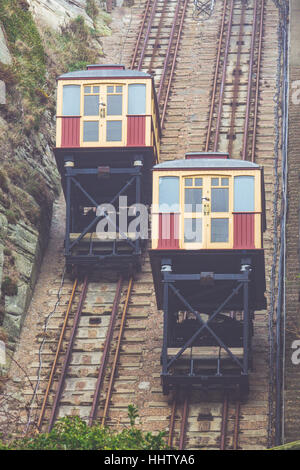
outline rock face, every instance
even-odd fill
[[[2,28],[0,24],[0,62],[6,65],[10,65],[12,62],[12,58],[8,48],[7,45],[4,33]]]
[[[52,28],[58,30],[60,26],[66,23],[70,20],[80,15],[84,17],[87,24],[93,27],[92,19],[88,16],[85,10],[86,4],[86,0],[28,0],[31,10],[36,21],[43,23]]]
[[[28,227],[21,222],[13,226],[8,226],[8,237],[15,247],[14,256],[14,263],[20,277],[18,284],[18,293],[14,296],[5,296],[5,315],[3,325],[11,340],[18,337],[21,329],[24,318],[24,313],[27,309],[31,298],[33,289],[37,275],[37,269],[40,263],[41,257],[41,248],[39,242],[39,233],[35,230]]]
[[[26,132],[23,125],[26,118],[30,118],[25,111],[21,117],[12,117],[19,126],[19,133],[23,134],[15,146],[9,143],[15,141],[15,128],[9,125],[11,118],[11,97],[0,110],[0,326],[6,331],[8,346],[11,350],[15,349],[33,292],[45,247],[47,246],[50,225],[51,209],[50,197],[57,193],[59,178],[51,148],[55,146],[55,121],[53,108],[47,106],[42,102],[42,124],[31,128]],[[100,12],[93,19],[85,12],[89,0],[22,0],[26,10],[26,2],[32,15],[27,15],[27,24],[23,16],[18,18],[26,24],[26,33],[30,31],[30,38],[26,37],[20,46],[37,50],[38,40],[45,30],[50,28],[60,32],[60,27],[80,15],[85,19],[85,23],[100,37],[110,34],[108,24],[111,18],[101,7],[102,2],[95,0]],[[10,66],[16,59],[17,55],[13,58],[12,35],[13,24],[0,22],[0,65]],[[25,169],[36,174],[39,186],[34,185],[37,181],[26,181],[26,186],[18,185],[19,173],[27,175]],[[17,3],[12,2],[11,9],[6,10],[10,13],[19,8]],[[49,78],[53,70],[56,57],[50,61]],[[49,98],[43,89],[36,88],[42,97]],[[36,87],[33,75],[27,78],[31,85]],[[27,97],[18,90],[20,103]],[[31,43],[31,37],[35,37],[34,48]],[[101,49],[97,41],[94,49]],[[5,67],[8,73],[13,73],[9,67]],[[1,102],[1,80],[0,82],[0,104]]]
[[[13,350],[18,339],[33,292],[44,252],[47,242],[47,233],[50,221],[46,219],[41,227],[41,232],[22,220],[22,216],[18,221],[10,221],[6,214],[5,210],[0,201],[0,287],[5,279],[5,261],[13,266],[13,270],[17,275],[17,293],[14,295],[6,295],[2,287],[2,294],[4,302],[4,313],[2,325],[7,334],[8,340],[8,347]],[[58,175],[49,146],[45,136],[41,133],[37,133],[33,142],[25,139],[24,145],[17,149],[14,156],[14,162],[26,162],[31,167],[38,169],[39,173],[44,177],[45,185],[50,188],[54,188],[58,180]],[[31,157],[35,153],[35,159]]]
[[[7,179],[6,169],[3,169],[3,164],[10,162],[11,168],[15,168],[19,164],[25,165],[29,169],[33,170],[40,176],[43,183],[43,189],[55,193],[59,181],[53,155],[50,149],[54,143],[54,120],[49,111],[44,111],[43,121],[44,125],[43,129],[29,135],[23,134],[21,143],[12,149],[4,143],[9,139],[11,131],[8,124],[6,107],[3,107],[3,112],[0,118],[0,133],[8,138],[1,141],[0,180],[0,295],[1,302],[0,325],[7,332],[8,348],[13,349],[18,338],[33,291],[41,261],[43,252],[47,242],[47,231],[50,225],[50,215],[41,217],[38,230],[34,228],[28,221],[21,212],[15,218],[16,210],[15,200],[10,200],[10,205],[6,204],[10,191],[13,186],[17,187],[19,197],[31,201],[31,207],[39,213],[40,208],[33,196],[21,189],[16,182]],[[0,65],[8,66],[12,64],[13,57],[9,49],[4,28],[0,22]],[[15,283],[15,292],[8,292],[4,285],[7,280]],[[0,82],[0,104],[1,102],[1,80]],[[11,273],[15,275],[15,280],[10,277]]]

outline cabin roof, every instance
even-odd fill
[[[75,71],[63,74],[58,77],[58,80],[67,79],[78,79],[80,78],[85,79],[108,78],[152,78],[150,74],[135,70],[121,69],[111,69],[107,68],[102,70],[101,69],[97,69],[83,70]]]
[[[167,161],[154,166],[154,170],[167,169],[169,170],[174,169],[187,169],[202,168],[235,169],[251,169],[260,168],[260,166],[254,163],[248,161],[242,160],[233,159],[207,158],[208,159],[202,158],[194,158],[192,159],[183,159]]]

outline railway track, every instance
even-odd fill
[[[257,158],[257,131],[259,110],[260,85],[265,6],[265,0],[242,1],[224,0],[223,7],[210,106],[208,118],[204,151],[217,151],[221,149],[228,152],[234,158],[240,158],[268,166],[270,158]],[[195,441],[193,437],[194,431],[193,425],[189,425],[189,414],[198,416],[198,421],[208,422],[213,420],[213,412],[201,413],[201,405],[197,407],[197,397],[189,392],[178,401],[180,394],[179,390],[175,395],[171,407],[168,442],[170,446],[177,445],[179,449],[192,448]],[[230,402],[228,395],[224,395],[218,412],[219,438],[217,436],[213,446],[223,450],[230,448],[235,450],[239,448],[240,421],[243,414],[243,405],[238,398]],[[267,194],[267,204],[275,196]],[[180,424],[176,433],[176,418]],[[228,436],[229,421],[230,425],[231,436]],[[267,250],[272,247],[268,243]]]
[[[160,357],[162,334],[162,317],[156,309],[150,264],[147,255],[141,273],[136,274],[128,302],[122,340],[117,348],[119,356],[114,355],[116,347],[110,350],[101,384],[95,394],[101,360],[98,345],[104,350],[118,280],[90,280],[75,343],[77,347],[72,354],[76,364],[71,362],[70,374],[66,378],[62,400],[56,412],[57,416],[76,413],[94,422],[102,422],[117,428],[128,424],[127,405],[133,402],[138,406],[144,430],[151,431],[170,429],[171,445],[185,449],[264,448],[267,443],[269,405],[268,400],[269,377],[266,365],[269,357],[268,330],[269,312],[256,312],[254,326],[254,371],[251,378],[249,399],[246,404],[230,400],[224,408],[224,397],[218,395],[192,392],[186,401],[181,391],[176,401],[162,396],[160,381]],[[161,100],[169,105],[167,114],[161,107],[164,129],[162,144],[162,159],[182,158],[185,152],[195,150],[232,150],[234,158],[241,158],[246,148],[245,157],[265,166],[267,213],[269,229],[265,238],[268,291],[268,304],[271,294],[271,277],[274,264],[273,253],[274,238],[273,227],[275,215],[273,209],[275,186],[273,151],[274,133],[273,97],[276,86],[276,52],[273,47],[276,40],[276,7],[272,4],[261,13],[265,0],[234,1],[232,13],[232,27],[227,40],[231,11],[231,0],[218,3],[206,24],[195,22],[194,2],[187,1],[180,46],[176,52],[179,65],[171,81],[170,77],[182,16],[177,18]],[[167,52],[174,16],[177,2],[157,1],[157,13],[153,18],[153,27],[147,28],[154,0],[140,2],[141,20],[134,61],[132,42],[125,51],[127,63],[137,68],[143,48],[145,52],[141,70],[158,70],[154,80],[159,91],[159,77],[163,76],[165,57],[161,51]],[[37,423],[47,385],[46,381],[55,356],[57,343],[73,285],[69,280],[65,280],[62,301],[50,327],[50,339],[46,340],[44,355],[47,361],[42,370],[40,391],[32,422]],[[64,343],[40,428],[45,430],[50,416],[66,347]],[[112,333],[112,345],[117,345],[121,320],[128,284],[126,284],[121,295],[119,314]],[[81,281],[77,286],[70,318],[74,317],[80,297]],[[86,351],[81,336],[94,336]],[[98,405],[92,418],[93,397],[97,396]],[[254,6],[257,5],[255,36],[253,30]],[[88,349],[97,343],[97,359]],[[89,319],[101,317],[102,324],[91,324]],[[173,83],[171,100],[166,93],[169,84]],[[247,124],[249,137],[245,145],[243,134]],[[71,327],[67,326],[66,342],[71,334]],[[258,58],[263,51],[265,56],[260,66]],[[261,29],[266,33],[266,39],[261,38]],[[110,373],[116,363],[112,380]],[[85,387],[91,377],[90,388]],[[224,66],[226,46],[227,60]],[[251,92],[247,87],[251,81]],[[81,363],[79,357],[85,357]]]
[[[80,283],[78,279],[74,281],[60,333],[54,358],[36,426],[40,431],[47,422],[48,433],[52,428],[56,419],[65,415],[78,414],[83,418],[88,420],[89,426],[98,421],[105,425],[109,415],[109,410],[122,344],[127,312],[134,283],[133,277],[126,281],[128,285],[124,289],[124,280],[121,274],[116,284],[115,295],[111,310],[104,325],[102,316],[95,315],[86,309],[86,299],[89,295],[89,278],[87,274],[82,282],[81,291],[76,305],[76,291]],[[186,9],[187,1],[160,2],[155,0],[147,3],[131,65],[133,69],[137,61],[139,70],[146,69],[151,72],[155,69],[162,72],[156,77],[159,103],[164,96],[165,102],[162,108],[162,122],[163,122],[175,67],[176,60]],[[121,316],[118,320],[121,297],[125,298]],[[158,20],[158,30],[155,24]],[[153,52],[149,55],[149,48]]]
[[[122,313],[121,322],[118,329],[118,342],[114,355],[113,366],[110,370],[110,378],[106,394],[106,399],[102,417],[102,424],[104,424],[108,410],[114,377],[116,370],[129,300],[134,278],[125,281],[121,275],[117,281],[111,312],[107,310],[106,315],[98,315],[87,311],[85,302],[89,289],[89,279],[87,275],[81,283],[75,279],[69,300],[55,355],[37,423],[37,429],[42,430],[43,422],[47,422],[47,431],[51,430],[56,419],[62,416],[80,412],[80,416],[85,419],[92,425],[97,416],[100,392],[103,386],[103,381],[111,348],[111,342],[119,311],[122,294],[126,296]],[[75,302],[76,292],[79,284],[82,284],[79,297]],[[55,387],[54,381],[59,375],[59,380]],[[61,355],[65,342],[65,354]],[[72,316],[72,306],[75,310]]]
[[[161,112],[161,127],[163,128],[168,101],[170,94],[171,85],[174,74],[178,50],[188,3],[188,0],[168,0],[148,0],[147,2],[136,45],[131,62],[131,68],[136,68],[151,74],[155,77],[155,81],[157,90],[157,97]]]

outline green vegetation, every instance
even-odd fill
[[[97,5],[95,0],[86,0],[86,12],[90,17],[95,22],[100,12],[98,5]]]
[[[25,162],[19,161],[13,161],[5,163],[0,171],[0,202],[6,209],[4,213],[9,223],[14,224],[21,218],[36,227],[40,227],[46,220],[50,218],[52,210],[52,205],[55,197],[58,193],[58,187],[50,188],[47,184],[43,175],[36,170],[28,166]]]
[[[6,171],[2,169],[0,169],[0,187],[3,192],[7,193],[9,190],[8,179]]]
[[[100,46],[93,41],[97,36],[97,31],[87,26],[82,16],[78,16],[66,25],[61,27],[61,32],[58,33],[49,29],[44,32],[45,44],[47,48],[48,60],[49,64],[48,71],[56,77],[60,74],[71,71],[85,69],[87,64],[97,62],[99,57],[102,53]]]
[[[9,209],[5,211],[5,215],[9,224],[15,225],[17,222],[19,218],[19,213],[17,213],[14,211]]]
[[[120,432],[113,431],[106,427],[101,427],[97,425],[89,427],[84,420],[78,417],[66,417],[59,420],[50,433],[43,433],[22,439],[16,440],[9,444],[0,444],[0,450],[157,450],[168,449],[164,440],[165,434],[161,432],[154,436],[151,432],[144,433],[135,426],[135,420],[138,415],[136,408],[132,405],[128,407],[129,411],[130,427],[124,429]]]
[[[2,295],[13,296],[17,295],[18,289],[16,282],[12,280],[9,276],[6,276],[3,281],[1,287],[1,289]]]
[[[0,79],[5,81],[9,91],[12,86],[16,85],[18,90],[23,95],[23,112],[33,117],[34,125],[38,126],[38,120],[43,110],[41,106],[41,101],[40,94],[46,83],[46,57],[41,38],[28,7],[27,3],[21,0],[1,0],[0,20],[4,27],[6,34],[10,50],[14,57],[13,65],[1,67],[0,72]]]
[[[290,443],[289,443],[276,447],[269,449],[270,450],[300,450],[300,441],[295,441]]]

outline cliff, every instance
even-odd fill
[[[103,9],[103,3],[99,0],[0,0],[0,267],[0,339],[4,337],[9,348],[13,350],[18,339],[26,311],[30,301],[44,251],[47,245],[53,202],[60,192],[60,183],[52,152],[55,142],[55,94],[56,78],[59,74],[72,70],[85,67],[87,63],[102,60],[101,36],[110,34],[109,25],[110,17]]]

